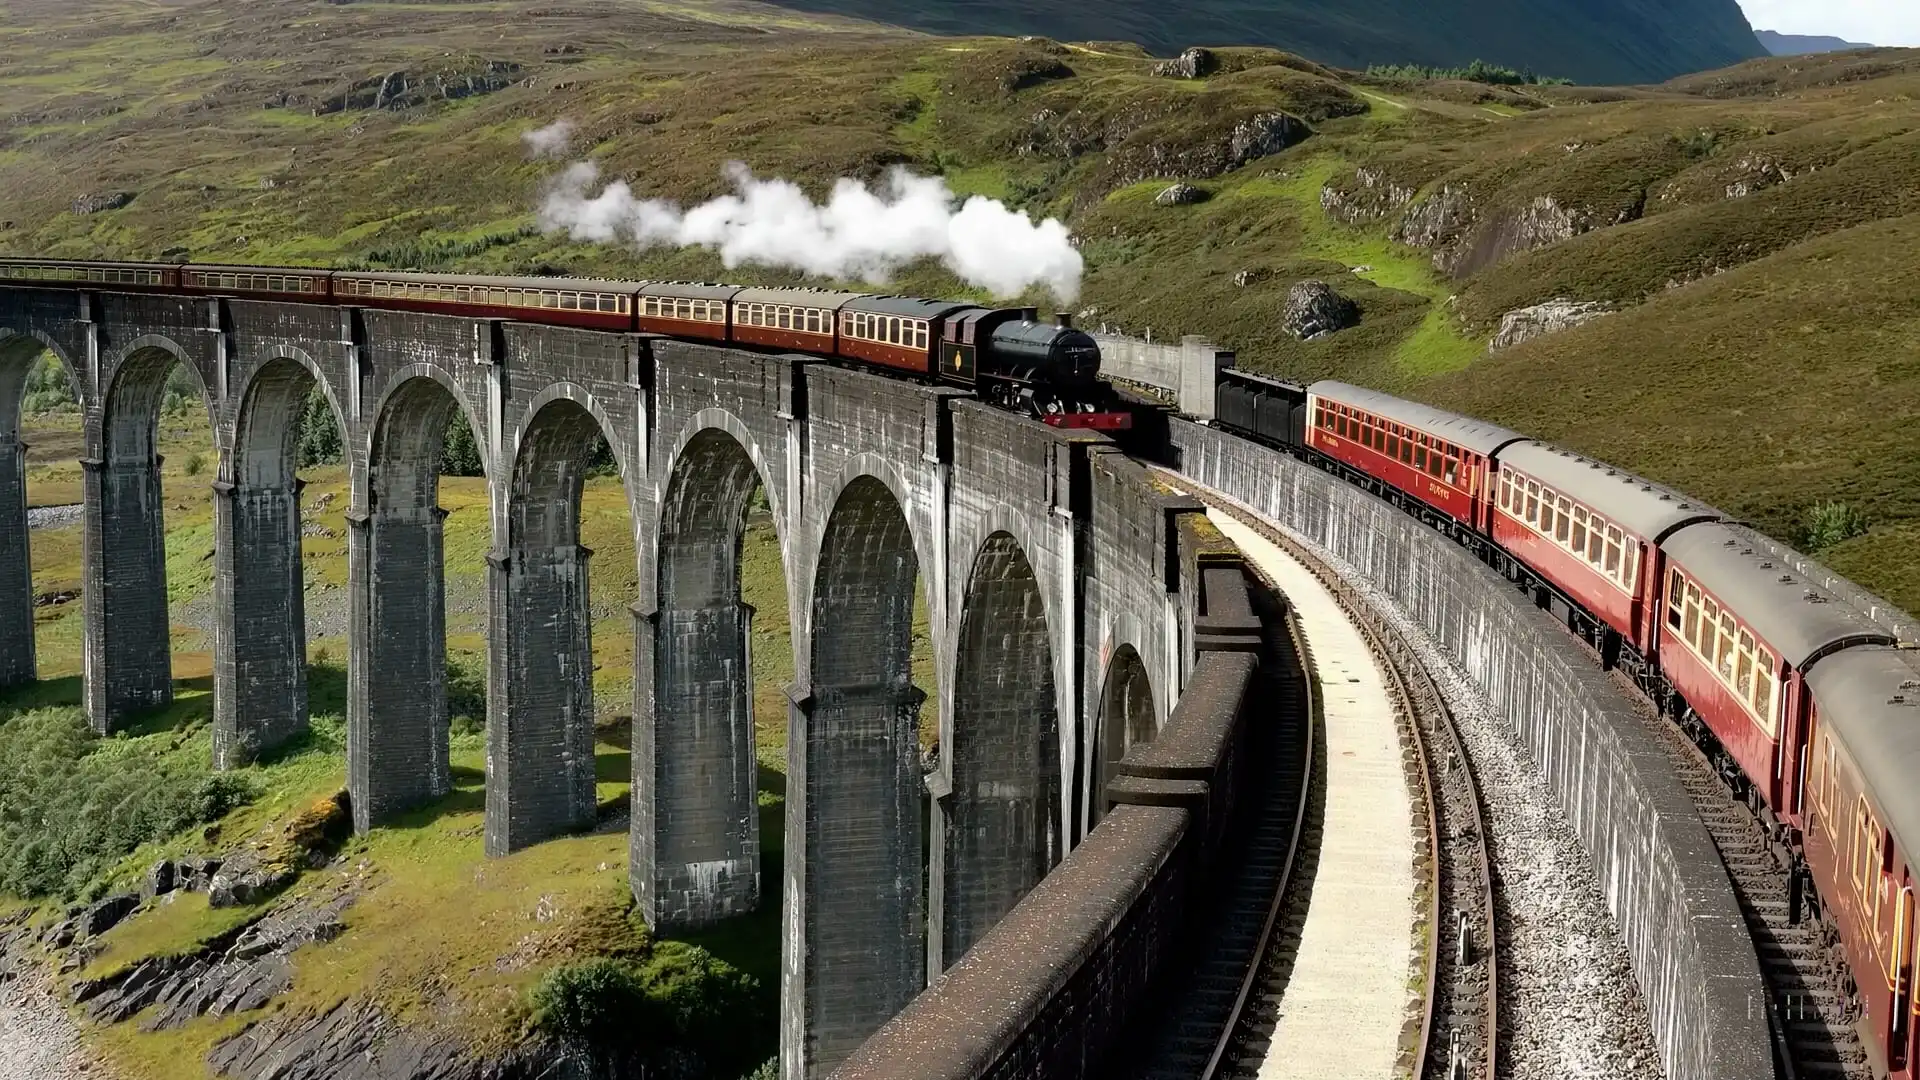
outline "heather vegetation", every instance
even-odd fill
[[[688,4],[554,9],[513,0],[485,5],[257,4],[158,9],[29,1],[0,30],[0,253],[801,283],[794,271],[724,266],[713,253],[597,247],[540,231],[534,209],[560,162],[529,159],[521,135],[561,117],[575,122],[573,149],[646,197],[699,200],[725,191],[721,167],[735,158],[821,195],[841,176],[870,180],[899,164],[1072,225],[1088,267],[1081,318],[1160,338],[1198,332],[1236,350],[1243,365],[1299,379],[1338,376],[1487,417],[1677,485],[1801,547],[1895,602],[1920,611],[1920,366],[1920,55],[1892,50],[1752,63],[1654,86],[1596,89],[1395,49],[1425,67],[1346,71],[1269,48],[1220,48],[1203,78],[1170,78],[1137,46],[923,36],[788,7]],[[365,863],[371,883],[326,951],[326,978],[301,975],[284,1008],[317,1011],[352,993],[483,1040],[539,1032],[624,1055],[712,1041],[715,1009],[753,1018],[711,1061],[730,1080],[769,1057],[777,991],[785,722],[791,652],[781,551],[762,501],[749,515],[742,596],[752,607],[767,896],[760,916],[677,943],[658,941],[632,917],[620,816],[627,793],[636,558],[627,495],[604,450],[584,487],[580,541],[591,550],[602,829],[491,862],[479,854],[485,756],[485,554],[492,545],[487,485],[466,419],[450,427],[442,460],[455,790],[411,819],[346,843],[343,864],[306,871],[292,893],[336,885]],[[299,435],[313,736],[228,781],[210,781],[212,476],[219,463],[196,378],[175,371],[158,417],[177,703],[124,734],[100,740],[80,720],[80,529],[37,529],[32,542],[42,684],[0,698],[0,892],[35,898],[48,919],[66,902],[131,888],[156,857],[225,849],[278,829],[344,785],[347,481],[341,432],[324,393],[309,398]],[[45,507],[80,501],[82,444],[67,371],[43,360],[26,382],[29,500]],[[96,969],[189,949],[234,927],[233,915],[191,900],[139,916],[109,934]],[[223,1020],[155,1039],[128,1023],[93,1033],[130,1074],[160,1080],[201,1076],[205,1050],[234,1029]],[[438,66],[518,65],[484,92],[362,108],[351,87],[378,73]],[[1359,308],[1359,325],[1304,342],[1280,326],[1289,288],[1326,280]],[[1510,312],[1559,298],[1612,305],[1596,321],[1490,353],[1488,343]],[[612,1032],[590,1002],[604,990],[646,1015],[647,1050]],[[929,296],[968,293],[938,265],[910,265],[888,287]],[[1248,125],[1280,114],[1295,137],[1249,149]],[[1582,65],[1488,49],[1500,61],[1578,75]],[[1156,198],[1177,181],[1205,197],[1169,207]]]

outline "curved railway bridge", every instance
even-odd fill
[[[763,487],[777,527],[794,616],[783,958],[783,1077],[977,1077],[1108,1075],[1162,1030],[1229,893],[1257,861],[1279,886],[1302,828],[1314,733],[1298,612],[1191,498],[1128,455],[1149,458],[1360,572],[1451,655],[1512,724],[1589,852],[1644,994],[1667,1076],[1747,1079],[1772,1072],[1765,992],[1752,940],[1707,831],[1650,734],[1579,642],[1450,541],[1359,490],[1288,457],[1179,418],[1134,432],[1130,443],[1024,420],[950,391],[786,355],[641,335],[432,314],[76,287],[0,289],[0,685],[34,677],[18,398],[28,365],[44,348],[62,359],[84,411],[86,711],[103,733],[171,696],[162,505],[153,436],[162,386],[176,364],[200,381],[218,445],[214,744],[220,767],[245,763],[300,730],[306,715],[295,421],[315,385],[343,424],[350,476],[349,790],[361,829],[448,791],[437,463],[448,420],[464,415],[480,446],[490,495],[487,852],[501,856],[592,820],[590,552],[578,543],[581,466],[595,435],[610,443],[625,485],[638,551],[631,884],[646,919],[660,928],[699,926],[755,907],[762,894],[747,649],[754,612],[739,599],[739,543],[750,496]],[[937,761],[923,768],[908,653],[917,598],[929,611],[940,709]],[[1277,893],[1245,890],[1258,942],[1282,919]],[[1237,1011],[1259,988],[1247,969],[1224,1004]],[[1211,383],[1178,371],[1162,385],[1176,396]],[[1221,1067],[1225,1033],[1196,1076]]]

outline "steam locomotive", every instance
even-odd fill
[[[773,350],[800,352],[967,389],[984,400],[1057,427],[1111,431],[1130,429],[1133,417],[1100,376],[1099,345],[1064,314],[1048,325],[1033,308],[993,309],[963,302],[811,289],[771,289],[701,283],[467,276],[216,265],[0,259],[0,284],[64,287],[91,286],[113,291],[200,295],[403,310],[660,335]]]

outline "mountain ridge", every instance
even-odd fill
[[[1440,67],[1459,67],[1475,59],[1594,84],[1648,83],[1766,56],[1736,0],[1360,0],[1331,5],[1315,0],[1194,0],[1174,16],[1150,0],[1113,0],[1096,6],[1045,2],[1015,4],[1002,0],[956,0],[935,7],[907,0],[772,0],[779,6],[812,13],[845,16],[940,34],[1037,35],[1063,40],[1135,40],[1155,54],[1170,55],[1189,45],[1259,45],[1285,49],[1322,63],[1351,68],[1406,63]]]
[[[1836,36],[1824,35],[1801,35],[1782,33],[1777,31],[1756,29],[1755,33],[1762,46],[1773,56],[1792,56],[1872,48],[1878,47],[1870,43],[1852,42]]]

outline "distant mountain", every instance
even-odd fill
[[[1875,47],[1871,44],[1846,41],[1838,37],[1783,34],[1772,30],[1756,30],[1756,37],[1768,52],[1776,56],[1803,55]]]
[[[771,0],[788,8],[850,16],[942,34],[1043,35],[1066,41],[1105,40],[1137,41],[1156,54],[1172,55],[1188,45],[1270,44],[1337,67],[1364,68],[1373,64],[1464,65],[1474,59],[1592,84],[1656,82],[1765,55],[1736,0],[1184,0]]]

